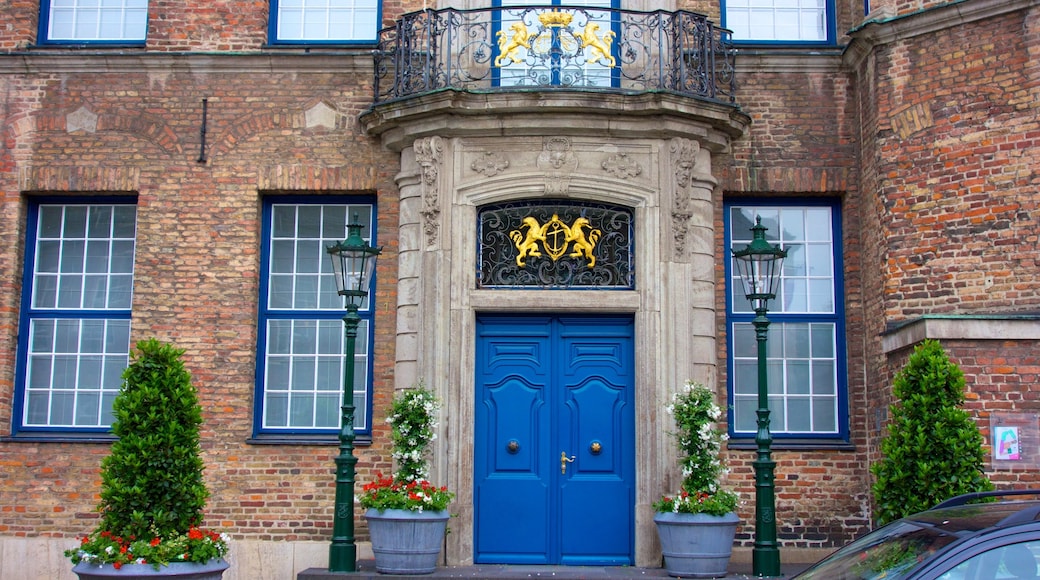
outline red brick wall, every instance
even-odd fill
[[[980,22],[967,29],[954,29],[895,43],[878,51],[873,80],[877,87],[876,166],[880,221],[884,234],[884,317],[891,322],[930,313],[1033,310],[1040,304],[1040,280],[1037,276],[1037,195],[1035,171],[1040,158],[1036,145],[1040,134],[1040,116],[1035,105],[1037,64],[1031,53],[1037,49],[1036,12],[1028,20],[1022,12]]]
[[[261,194],[361,193],[378,195],[379,234],[385,250],[378,263],[380,284],[376,297],[375,408],[384,409],[393,389],[398,205],[393,177],[399,160],[374,140],[357,134],[356,117],[370,100],[370,73],[319,72],[282,74],[173,72],[161,76],[122,70],[114,73],[41,76],[36,84],[7,83],[10,116],[33,121],[6,133],[22,172],[0,172],[4,196],[0,266],[6,272],[20,272],[25,201],[18,190],[42,193],[138,192],[139,204],[132,340],[155,337],[183,348],[204,408],[203,451],[212,498],[206,511],[211,522],[234,531],[235,536],[259,539],[326,539],[331,524],[336,446],[247,444],[253,422]],[[108,445],[0,442],[0,535],[76,535],[91,527],[99,482],[98,465]],[[10,434],[14,359],[20,278],[3,277],[0,323],[0,435]],[[381,414],[373,418],[375,446],[359,449],[359,482],[391,467]],[[337,109],[340,121],[334,128],[306,127],[304,112],[319,102]],[[83,107],[98,115],[97,131],[67,131],[66,115]],[[203,96],[209,99],[207,163],[198,163]]]

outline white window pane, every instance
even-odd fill
[[[323,11],[306,11],[303,16],[303,37],[307,39],[316,40],[325,40],[329,38],[327,29],[328,15]]]
[[[292,391],[313,391],[315,386],[315,378],[316,360],[309,358],[295,357],[292,369]]]
[[[807,297],[807,282],[803,279],[785,279],[782,283],[782,294],[783,300],[778,302],[783,307],[779,309],[783,312],[805,312],[808,310]]]
[[[52,308],[56,308],[58,279],[56,276],[36,276],[34,284],[33,307],[41,309]]]
[[[757,356],[757,345],[755,331],[751,324],[735,324],[733,327],[734,356],[741,358],[752,358]]]
[[[318,305],[318,299],[319,277],[301,275],[296,277],[296,285],[294,293],[294,303],[293,307],[296,309],[315,309]]]
[[[314,396],[309,394],[306,395],[294,394],[290,396],[290,426],[295,427],[312,427],[314,424]]]
[[[41,425],[46,425],[49,414],[49,404],[50,400],[48,392],[29,392],[27,399],[27,407],[25,420],[26,424],[34,426]]]
[[[80,358],[78,371],[77,390],[100,390],[102,382],[102,371],[103,359],[99,356],[84,356]]]
[[[342,357],[329,358],[331,357],[319,357],[317,364],[317,371],[316,386],[317,390],[322,390],[327,391],[331,390],[340,391],[342,387],[343,380]]]
[[[812,362],[812,393],[815,395],[836,395],[835,372],[835,366],[832,361],[822,360]]]
[[[784,246],[788,256],[784,259],[782,267],[783,275],[788,277],[797,276],[805,276],[808,271],[806,248],[801,244],[789,244]]]
[[[73,394],[68,392],[56,392],[52,394],[50,413],[48,419],[49,425],[62,426],[69,426],[73,425],[75,400]]]
[[[81,11],[77,13],[74,28],[73,38],[86,40],[91,39],[97,39],[98,37],[100,14],[93,11],[87,12]]]
[[[806,247],[806,260],[808,264],[808,268],[807,273],[812,276],[817,276],[828,277],[833,276],[832,259],[832,250],[830,245],[822,244],[811,244]]]
[[[292,341],[292,353],[297,355],[304,354],[313,354],[317,352],[316,340],[317,334],[317,325],[315,321],[299,321],[293,324]]]
[[[80,322],[77,320],[58,320],[55,325],[55,331],[54,352],[59,353],[74,353],[79,352],[79,338]]]
[[[271,276],[269,280],[269,308],[276,309],[286,309],[292,307],[293,285],[293,278],[290,276]]]
[[[264,422],[267,427],[284,427],[288,425],[288,407],[289,397],[288,393],[271,393],[269,392],[265,398],[265,413]]]
[[[99,422],[99,426],[108,426],[113,424],[115,420],[113,412],[113,404],[116,397],[116,393],[109,393],[107,392],[102,394],[101,405],[101,414]]]
[[[266,385],[269,390],[288,390],[290,385],[290,359],[287,357],[269,357],[267,360],[267,378]]]
[[[756,399],[748,397],[741,397],[734,400],[735,430],[743,432],[752,432],[756,430],[756,418],[755,411],[757,407]]]
[[[812,407],[813,419],[813,427],[816,432],[838,432],[837,423],[836,400],[832,398],[814,398]]]
[[[810,311],[818,313],[829,313],[834,311],[834,306],[833,295],[834,297],[833,285],[829,279],[819,280],[814,280],[808,281]]]
[[[803,432],[812,430],[812,410],[809,398],[797,397],[787,398],[786,404],[787,410],[786,416],[787,420],[786,430],[799,431]]]
[[[47,389],[51,384],[52,379],[51,372],[52,358],[48,356],[34,356],[30,358],[28,373],[29,373],[27,384],[29,389]]]
[[[734,389],[736,394],[745,394],[749,395],[757,393],[757,362],[753,360],[739,360],[734,363]]]
[[[316,398],[315,419],[315,427],[322,428],[334,428],[339,427],[341,422],[340,393],[334,394],[318,394]]]
[[[291,341],[290,341],[292,325],[291,321],[270,321],[268,324],[267,349],[269,354],[290,354],[290,349]]]
[[[129,40],[142,40],[146,37],[147,27],[147,9],[137,10],[128,11],[123,15],[124,21],[121,38]]]
[[[93,353],[100,354],[104,352],[104,341],[107,322],[103,320],[84,320],[81,325],[80,344],[79,352],[84,353]]]
[[[321,226],[323,210],[322,206],[299,206],[298,211],[297,231],[296,235],[300,238],[320,238],[321,234]]]
[[[90,309],[104,309],[107,305],[107,288],[108,279],[104,276],[85,276],[83,290],[83,307]]]
[[[787,362],[786,369],[786,394],[791,395],[802,395],[807,394],[811,391],[810,364],[808,360],[793,360]]]
[[[302,240],[297,242],[295,263],[297,272],[304,273],[318,273],[321,269],[321,263],[329,261],[327,254],[319,240]]]
[[[319,325],[318,343],[317,352],[320,354],[332,354],[338,357],[342,356],[344,347],[343,340],[345,330],[344,325],[341,321],[324,321]]]
[[[783,332],[781,342],[784,348],[784,355],[788,358],[809,358],[810,352],[810,330],[808,325],[804,324],[798,324],[789,323],[782,324]]]

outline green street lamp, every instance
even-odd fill
[[[335,460],[336,470],[335,508],[333,526],[333,535],[329,553],[329,572],[354,572],[357,568],[357,552],[354,533],[354,488],[357,459],[354,455],[354,421],[355,407],[353,401],[356,337],[360,318],[358,311],[367,295],[376,260],[382,249],[370,246],[360,237],[361,223],[347,224],[348,236],[343,242],[327,247],[332,263],[338,294],[345,298],[347,312],[343,319],[346,339],[339,453]]]
[[[766,227],[762,225],[760,215],[751,229],[753,234],[752,241],[742,250],[732,252],[743,286],[744,293],[756,315],[752,322],[755,329],[757,343],[758,387],[757,429],[756,436],[757,456],[753,463],[755,473],[756,507],[755,539],[753,550],[753,574],[757,576],[780,576],[780,559],[776,532],[774,469],[776,464],[771,457],[770,411],[768,401],[767,336],[769,321],[766,315],[769,301],[775,298],[780,280],[782,264],[788,253],[777,245],[769,244],[765,239]]]

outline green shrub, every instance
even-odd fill
[[[102,460],[101,521],[100,528],[118,536],[143,538],[164,537],[182,534],[201,523],[208,492],[203,479],[204,465],[200,456],[199,427],[202,422],[201,411],[190,376],[181,359],[184,351],[153,339],[139,342],[132,362],[123,375],[123,386],[113,405],[115,420],[112,431],[119,439],[112,445],[111,454]]]
[[[968,412],[960,408],[964,401],[965,380],[963,373],[948,357],[938,342],[927,340],[915,348],[906,365],[894,378],[893,394],[898,401],[890,406],[891,422],[881,444],[882,459],[870,467],[876,479],[872,487],[877,507],[877,517],[880,523],[890,522],[904,516],[927,509],[944,500],[959,494],[993,489],[993,485],[984,474],[983,438]]]

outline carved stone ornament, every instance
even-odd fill
[[[678,138],[671,141],[671,150],[675,176],[675,189],[671,213],[674,255],[678,259],[685,254],[689,220],[692,216],[689,188],[697,161],[696,157],[700,149],[699,142]]]
[[[615,177],[622,180],[639,176],[642,173],[643,169],[637,162],[624,153],[612,155],[602,162],[601,167]]]
[[[443,142],[440,137],[434,136],[416,140],[413,146],[416,159],[421,168],[422,178],[423,208],[421,212],[423,219],[423,227],[428,246],[435,244],[438,238],[440,209],[438,179],[442,160]]]
[[[698,142],[686,139],[677,138],[672,140],[671,145],[671,149],[677,186],[681,188],[685,188],[690,184],[697,161],[696,157],[699,151],[700,147]]]
[[[545,173],[546,179],[545,190],[547,194],[565,194],[569,188],[569,179],[578,166],[578,158],[571,150],[571,140],[565,137],[545,137],[543,141],[543,150],[539,155],[536,162],[537,167]]]
[[[489,178],[498,174],[510,166],[510,161],[495,152],[488,151],[474,159],[470,166],[472,170]]]

